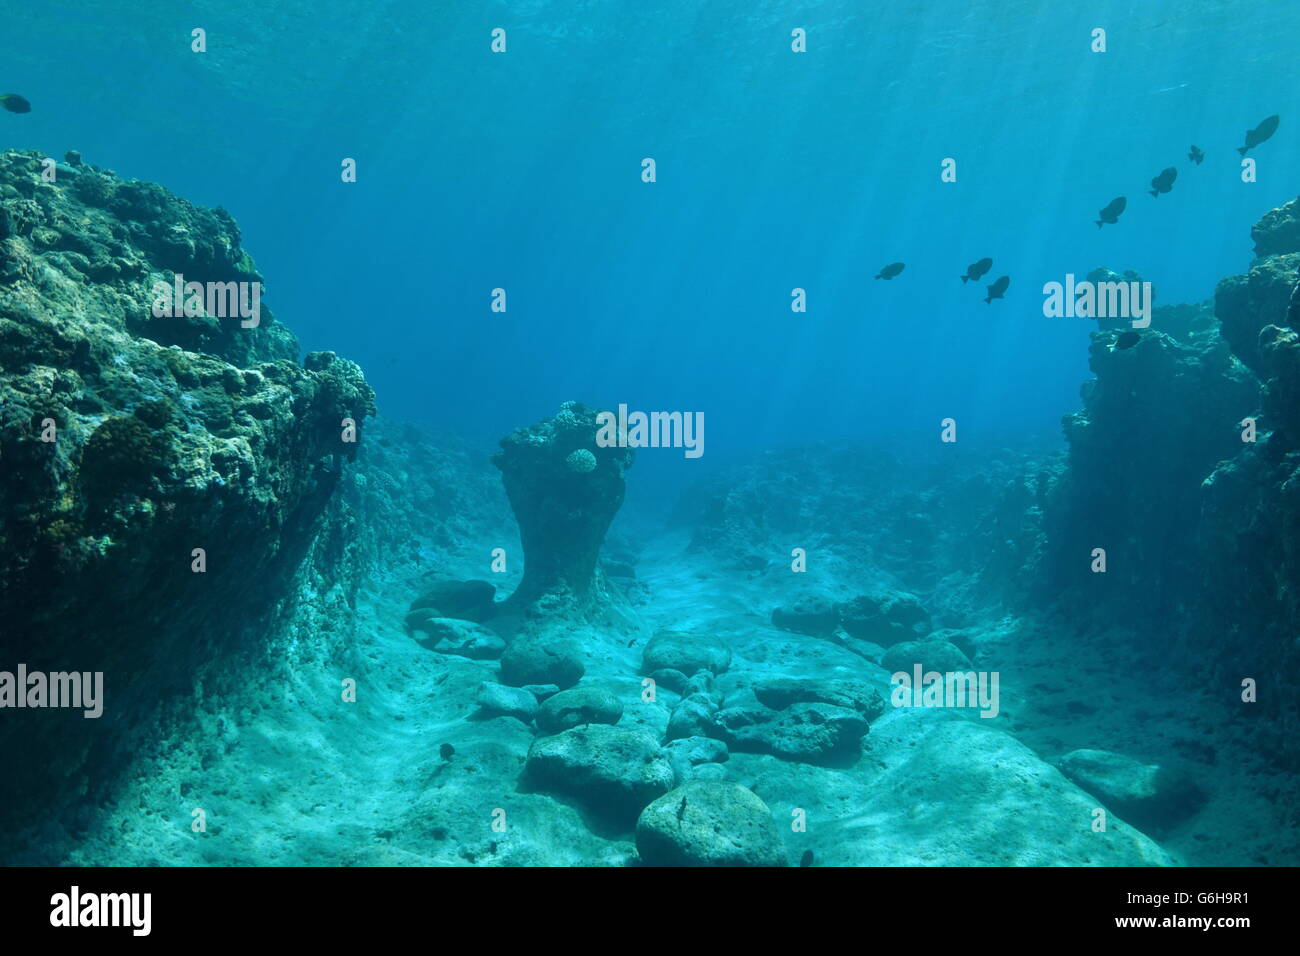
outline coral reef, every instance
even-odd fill
[[[1293,639],[1300,620],[1300,400],[1300,345],[1294,327],[1300,264],[1300,200],[1267,213],[1251,231],[1258,257],[1246,274],[1222,279],[1215,293],[1212,323],[1205,307],[1156,307],[1152,326],[1131,350],[1111,351],[1108,332],[1095,336],[1089,357],[1097,378],[1083,386],[1084,409],[1065,420],[1069,470],[1053,487],[1045,513],[1044,573],[1039,582],[1089,631],[1121,618],[1149,631],[1144,650],[1162,658],[1194,661],[1204,680],[1239,690],[1243,678],[1275,679],[1290,687],[1300,676],[1300,650]],[[1263,745],[1279,765],[1300,768],[1300,706],[1289,692],[1260,695],[1255,726]],[[1107,549],[1106,573],[1090,573],[1092,548]]]
[[[211,661],[256,647],[309,552],[345,460],[354,457],[363,421],[375,412],[373,394],[355,363],[328,353],[314,353],[299,365],[296,338],[263,307],[256,327],[206,313],[156,318],[154,284],[171,283],[179,272],[195,283],[261,282],[229,213],[194,206],[157,185],[118,178],[71,157],[52,183],[43,180],[41,153],[9,151],[0,156],[0,587],[4,658],[51,670],[103,671],[111,702],[91,743],[69,744],[57,722],[18,712],[5,719],[0,737],[49,753],[45,761],[13,767],[0,784],[0,813],[36,807],[101,779],[122,742],[116,731],[148,726],[160,703],[187,691]]]
[[[1186,595],[1185,581],[1202,567],[1194,546],[1202,480],[1220,460],[1233,456],[1241,447],[1236,424],[1258,408],[1258,382],[1217,336],[1199,336],[1183,342],[1161,331],[1165,308],[1155,307],[1152,325],[1133,349],[1113,350],[1114,332],[1095,334],[1088,354],[1096,377],[1083,386],[1083,409],[1065,418],[1064,429],[1069,448],[1066,475],[1052,488],[1044,524],[1050,541],[1041,585],[1049,589],[1090,595],[1084,602],[1097,607],[1104,597],[1108,615],[1121,614],[1133,620],[1166,620]],[[1106,551],[1107,573],[1092,574],[1093,550]]]
[[[555,416],[503,438],[493,461],[500,470],[506,492],[519,525],[525,560],[524,578],[510,600],[514,609],[535,608],[550,614],[585,613],[607,598],[598,559],[602,542],[624,498],[626,470],[632,465],[632,449],[597,446],[596,410],[577,402],[566,402]]]

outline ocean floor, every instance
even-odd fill
[[[610,821],[570,798],[529,791],[520,778],[535,731],[514,716],[479,718],[474,702],[480,682],[497,680],[498,663],[430,651],[405,632],[403,620],[420,580],[372,581],[357,600],[358,629],[348,664],[307,654],[243,700],[213,700],[201,720],[204,731],[135,756],[117,791],[103,797],[94,823],[82,834],[47,833],[47,843],[76,845],[57,862],[85,865],[634,865],[639,861],[630,825]],[[1238,731],[1210,700],[1189,711],[1185,687],[1171,694],[1158,670],[1117,667],[1113,658],[1069,668],[1070,635],[1007,618],[968,628],[977,668],[1001,672],[1001,713],[990,720],[971,710],[887,707],[863,741],[861,757],[844,765],[818,766],[765,754],[731,753],[724,776],[758,793],[776,820],[791,865],[812,850],[812,865],[1071,865],[1286,864],[1300,858],[1294,831],[1262,831],[1252,822],[1268,818],[1266,760],[1216,760]],[[677,696],[660,687],[656,702],[643,702],[639,669],[645,636],[665,628],[709,634],[729,645],[734,658],[716,686],[729,696],[760,680],[850,678],[868,681],[888,700],[890,675],[882,667],[834,640],[779,630],[771,624],[772,609],[808,589],[783,563],[742,574],[719,570],[679,529],[645,541],[628,595],[642,626],[640,636],[580,633],[588,657],[582,684],[607,689],[625,705],[620,727],[640,726],[661,737]],[[1155,762],[1174,752],[1196,769],[1210,796],[1199,812],[1155,840],[1112,815],[1105,833],[1092,832],[1095,799],[1068,780],[1051,763],[1061,752],[1097,746]],[[487,553],[493,542],[445,555],[437,573],[465,578],[488,576],[470,555]],[[357,702],[344,703],[339,688],[349,676],[357,681]],[[190,827],[196,806],[205,814],[206,832]],[[834,591],[837,582],[824,574],[818,587]]]

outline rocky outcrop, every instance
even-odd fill
[[[1293,248],[1287,252],[1257,261],[1246,274],[1223,278],[1216,290],[1214,310],[1220,324],[1220,331],[1235,356],[1261,378],[1268,374],[1261,351],[1261,333],[1268,325],[1286,325],[1288,311],[1294,290],[1300,278],[1300,252]]]
[[[0,784],[0,807],[38,807],[107,773],[120,728],[149,726],[159,703],[188,690],[213,661],[255,649],[316,542],[320,519],[374,409],[374,395],[355,364],[332,353],[312,353],[300,365],[296,339],[263,305],[253,320],[221,307],[222,298],[196,297],[171,314],[159,305],[160,290],[184,281],[248,289],[262,281],[228,212],[198,208],[154,184],[120,179],[69,156],[47,183],[40,153],[7,152],[0,157],[0,621],[0,659],[36,670],[104,672],[106,711],[91,735],[41,711],[10,712],[0,728],[0,747],[20,739],[43,760],[13,767]]]
[[[1046,508],[1045,524],[1050,541],[1040,585],[1052,591],[1077,594],[1081,604],[1135,621],[1164,620],[1185,600],[1187,578],[1199,575],[1202,561],[1195,548],[1201,482],[1217,463],[1241,451],[1237,423],[1258,408],[1258,382],[1216,335],[1183,341],[1161,331],[1164,309],[1156,307],[1151,327],[1131,349],[1115,349],[1113,332],[1095,334],[1088,354],[1096,378],[1083,385],[1084,408],[1063,420],[1069,450],[1067,475],[1055,485]],[[1094,548],[1105,551],[1106,573],[1093,573]]]
[[[1254,251],[1256,256],[1261,258],[1295,252],[1300,249],[1300,196],[1284,205],[1267,213],[1252,227],[1251,237],[1254,242]]]
[[[501,450],[494,457],[519,526],[525,561],[524,578],[510,600],[512,610],[540,610],[551,614],[574,613],[583,615],[607,599],[599,559],[601,544],[624,498],[626,470],[632,465],[633,453],[629,448],[601,447],[597,442],[596,410],[577,402],[566,402],[554,417],[514,432],[501,441]]]
[[[1150,636],[1143,648],[1159,658],[1193,661],[1198,679],[1233,693],[1247,677],[1289,688],[1300,678],[1300,653],[1293,637],[1300,623],[1300,433],[1300,343],[1295,328],[1300,309],[1300,200],[1266,214],[1252,230],[1257,256],[1247,273],[1220,281],[1211,313],[1192,306],[1156,307],[1152,325],[1131,349],[1113,349],[1111,332],[1095,336],[1089,355],[1096,378],[1084,386],[1084,409],[1064,421],[1069,450],[1068,471],[1050,493],[1044,523],[1048,538],[1041,584],[1089,629],[1112,626],[1116,620],[1147,627]],[[1285,766],[1300,766],[1300,708],[1293,694],[1278,692],[1249,703],[1260,745]],[[1092,573],[1092,549],[1106,549],[1106,573]]]

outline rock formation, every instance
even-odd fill
[[[509,603],[516,610],[531,608],[553,613],[588,613],[607,598],[598,558],[603,539],[624,498],[626,470],[632,465],[633,453],[630,449],[597,446],[596,410],[576,402],[566,402],[554,417],[514,432],[501,441],[501,450],[494,457],[519,526],[525,562],[524,578]]]
[[[299,365],[297,340],[264,306],[255,323],[208,313],[206,298],[172,316],[157,308],[160,283],[261,283],[229,213],[196,207],[154,184],[116,178],[69,155],[51,183],[42,178],[42,153],[10,151],[0,156],[0,621],[0,659],[35,670],[104,672],[105,713],[98,722],[45,711],[8,711],[0,729],[0,748],[19,740],[42,760],[15,764],[0,779],[0,808],[40,808],[60,790],[92,786],[111,765],[119,729],[149,727],[160,703],[191,690],[198,673],[214,660],[254,649],[312,543],[317,524],[375,402],[358,366],[331,353],[312,353]]]
[[[1300,620],[1300,482],[1300,341],[1294,327],[1300,271],[1300,199],[1267,213],[1251,231],[1258,257],[1247,273],[1220,281],[1212,307],[1156,307],[1152,325],[1133,349],[1112,350],[1110,332],[1095,336],[1090,353],[1095,379],[1084,386],[1084,409],[1064,420],[1069,449],[1068,468],[1045,507],[1045,573],[1039,581],[1082,621],[1096,614],[1098,627],[1119,618],[1150,633],[1146,647],[1159,658],[1177,655],[1218,687],[1239,688],[1242,678],[1277,680],[1276,691],[1300,678],[1300,653],[1293,637]],[[1276,693],[1259,697],[1261,746],[1271,749],[1286,766],[1300,766],[1295,730],[1300,729],[1300,707],[1291,693]],[[1107,573],[1090,574],[1088,557],[1094,547],[1107,548]],[[1247,440],[1246,418],[1255,420],[1254,440]]]

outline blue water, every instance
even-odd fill
[[[1293,194],[1299,135],[1287,120],[1259,157],[1259,183],[1240,183],[1236,146],[1265,115],[1300,116],[1292,59],[1300,7],[1291,2],[1003,3],[895,3],[428,4],[421,3],[213,4],[63,3],[10,11],[0,49],[7,87],[29,91],[31,115],[3,117],[6,142],[60,154],[69,147],[122,175],[159,181],[193,201],[230,208],[268,283],[267,302],[310,349],[334,349],[361,362],[386,414],[490,439],[573,398],[609,405],[705,411],[711,456],[812,438],[879,437],[905,444],[952,414],[970,434],[1055,434],[1060,416],[1077,408],[1091,322],[1041,316],[1041,284],[1102,265],[1141,272],[1162,302],[1206,300],[1220,277],[1246,267],[1249,225]],[[956,277],[983,255],[1013,281],[1006,300],[988,306]],[[1096,212],[1116,194],[1130,197],[1120,226],[1095,229]],[[1146,183],[1168,164],[1180,169],[1174,193],[1151,200]],[[891,260],[908,264],[890,284],[870,277]],[[189,52],[191,27],[208,30],[209,53]],[[357,159],[358,183],[340,183],[341,158]],[[807,29],[809,52],[790,52],[791,28]],[[941,184],[939,162],[955,157],[959,181]],[[492,288],[507,289],[508,313],[489,311]],[[808,290],[808,313],[790,312],[792,288]],[[508,52],[492,54],[489,31],[507,29]],[[1090,52],[1091,29],[1107,29],[1108,52]],[[643,157],[658,161],[658,182],[640,182]],[[1207,151],[1200,168],[1185,161],[1190,143]]]
[[[1105,747],[1153,766],[1171,755],[1193,760],[1217,803],[1169,840],[1179,862],[1249,864],[1300,860],[1293,834],[1273,847],[1270,827],[1293,808],[1294,776],[1256,781],[1220,755],[1245,745],[1263,763],[1270,738],[1243,744],[1236,682],[1264,659],[1239,652],[1290,614],[1294,567],[1242,570],[1265,597],[1250,621],[1218,591],[1200,605],[1237,512],[1259,525],[1234,545],[1262,565],[1291,555],[1268,512],[1295,484],[1272,466],[1293,451],[1282,440],[1238,450],[1232,431],[1259,396],[1226,347],[1164,336],[1130,366],[1112,365],[1082,453],[1065,463],[1061,419],[1080,410],[1094,320],[1043,316],[1043,285],[1104,266],[1150,280],[1158,304],[1206,302],[1222,279],[1250,268],[1252,224],[1296,196],[1300,153],[1297,0],[668,2],[379,0],[370,3],[117,0],[23,4],[6,0],[0,16],[0,89],[28,97],[31,114],[0,113],[0,145],[83,160],[232,213],[266,283],[263,301],[309,351],[331,350],[358,362],[377,395],[380,440],[301,483],[337,493],[303,522],[294,624],[265,642],[293,680],[250,678],[273,703],[203,699],[191,750],[158,731],[180,770],[140,751],[111,794],[75,808],[91,823],[29,838],[30,859],[96,863],[634,863],[628,825],[611,836],[568,804],[512,787],[544,732],[472,717],[481,681],[505,681],[490,654],[452,660],[410,621],[435,575],[491,581],[502,604],[526,566],[518,528],[485,451],[514,429],[552,417],[563,402],[704,414],[705,456],[641,452],[604,553],[620,619],[543,622],[586,643],[584,689],[610,690],[640,728],[646,632],[682,629],[736,653],[718,706],[764,681],[887,674],[890,632],[861,638],[859,598],[880,593],[929,607],[909,627],[1008,675],[1004,735],[986,749],[894,720],[868,739],[875,757],[817,776],[759,749],[725,771],[771,803],[793,861],[810,846],[834,865],[1172,862],[1145,836],[1096,856],[1084,830],[1094,800],[1043,766],[1063,753]],[[603,448],[600,470],[553,467],[559,489],[532,518],[567,549],[573,526],[613,519],[624,488]],[[1160,441],[1173,378],[1206,383],[1206,419],[1181,418]],[[1238,148],[1251,127],[1277,113],[1281,127],[1253,156],[1259,181],[1243,182]],[[802,800],[840,829],[789,838],[785,814]],[[1146,486],[1140,462],[1107,474],[1106,448],[1165,454]],[[499,798],[521,822],[500,851],[482,816]],[[189,815],[202,799],[231,840],[189,840]],[[927,822],[889,774],[911,760]],[[361,675],[361,707],[336,707],[338,673]],[[1107,579],[1088,571],[1094,528],[1115,562]],[[1098,211],[1118,195],[1129,201],[1118,225],[1096,228]],[[999,820],[1014,837],[994,846],[951,836],[989,831]],[[1169,165],[1179,172],[1172,193],[1151,198],[1149,181]],[[1225,663],[1197,628],[1231,634]],[[1238,460],[1232,474],[1215,473],[1220,439]],[[975,284],[958,278],[986,255],[994,267]],[[984,287],[1005,274],[1007,297],[986,305]],[[939,444],[940,423],[957,420],[958,448]],[[430,427],[437,444],[401,431],[403,421]],[[810,552],[807,578],[790,563],[796,547]],[[907,266],[890,282],[872,277],[895,260]],[[828,632],[804,590],[831,608]],[[206,29],[207,52],[191,52],[194,27]],[[808,52],[791,51],[793,29],[806,30]],[[496,27],[507,30],[507,53],[491,52]],[[1093,29],[1106,30],[1106,52],[1091,50]],[[487,563],[509,551],[508,574]]]

